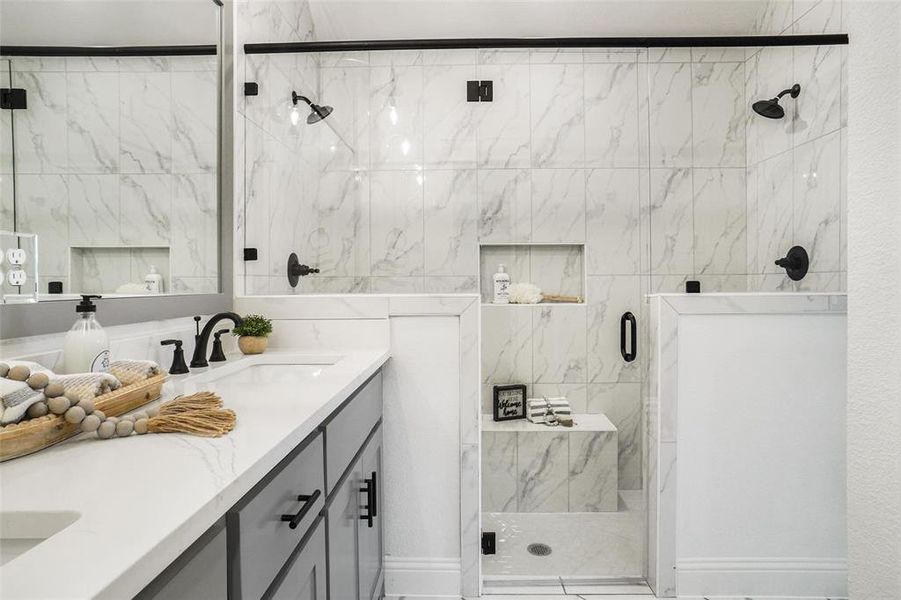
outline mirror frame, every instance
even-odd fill
[[[193,294],[125,297],[102,299],[99,304],[99,320],[107,326],[215,313],[230,309],[233,303],[234,243],[233,213],[234,201],[234,71],[232,58],[234,54],[234,0],[212,0],[218,15],[218,39],[217,43],[219,112],[218,119],[218,158],[219,164],[217,181],[219,220],[219,292],[214,294]],[[65,332],[72,326],[77,300],[72,299],[13,304],[0,304],[0,340]]]

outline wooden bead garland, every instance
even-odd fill
[[[66,395],[63,385],[51,382],[45,373],[38,372],[32,373],[28,367],[22,366],[9,367],[6,363],[0,363],[0,376],[27,383],[32,389],[43,392],[46,400],[37,402],[28,407],[26,414],[27,418],[37,418],[50,413],[61,416],[67,423],[79,425],[83,433],[95,433],[99,439],[109,439],[113,437],[127,437],[134,433],[140,435],[148,433],[186,433],[207,437],[219,437],[234,429],[236,422],[235,411],[223,408],[222,398],[211,392],[201,392],[188,396],[181,396],[163,403],[157,408],[119,417],[107,416],[100,410],[96,410],[93,400]]]

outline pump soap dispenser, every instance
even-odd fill
[[[98,295],[82,295],[82,300],[75,309],[78,314],[76,321],[65,337],[64,348],[64,369],[66,373],[107,372],[109,368],[109,360],[110,356],[108,336],[96,318],[96,305],[91,301],[102,297]]]

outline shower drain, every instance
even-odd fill
[[[537,556],[547,556],[551,554],[552,550],[550,546],[546,544],[542,543],[532,543],[527,546],[527,549],[530,554]]]

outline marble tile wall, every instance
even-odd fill
[[[617,483],[617,433],[613,431],[548,431],[483,431],[482,436],[482,496],[481,511],[486,512],[589,512],[616,511],[618,506]]]
[[[18,229],[39,234],[41,290],[46,291],[46,281],[62,281],[65,292],[97,291],[92,286],[102,283],[107,293],[125,282],[141,283],[146,272],[109,268],[101,278],[80,279],[85,270],[70,260],[70,248],[80,259],[93,252],[88,262],[101,271],[110,260],[127,265],[140,248],[167,248],[166,256],[155,254],[166,263],[155,265],[165,276],[166,291],[197,292],[218,288],[218,213],[216,193],[217,137],[217,61],[215,57],[157,57],[115,58],[83,57],[16,57],[1,64],[8,67],[3,78],[28,91],[28,110],[4,112],[2,130],[3,224],[12,224],[9,209],[12,163],[11,126],[15,127],[16,218]]]
[[[766,120],[747,110],[747,216],[749,225],[748,248],[748,288],[752,291],[842,291],[846,289],[846,186],[847,76],[845,69],[847,46],[812,46],[812,47],[749,49],[746,64],[746,95],[754,100],[771,97],[794,83],[800,83],[801,93],[797,100],[785,99],[786,118],[779,120]],[[757,23],[758,33],[785,34],[837,33],[842,31],[842,0],[771,0],[760,13]],[[793,245],[805,246],[811,257],[810,273],[800,282],[794,283],[772,262]]]

